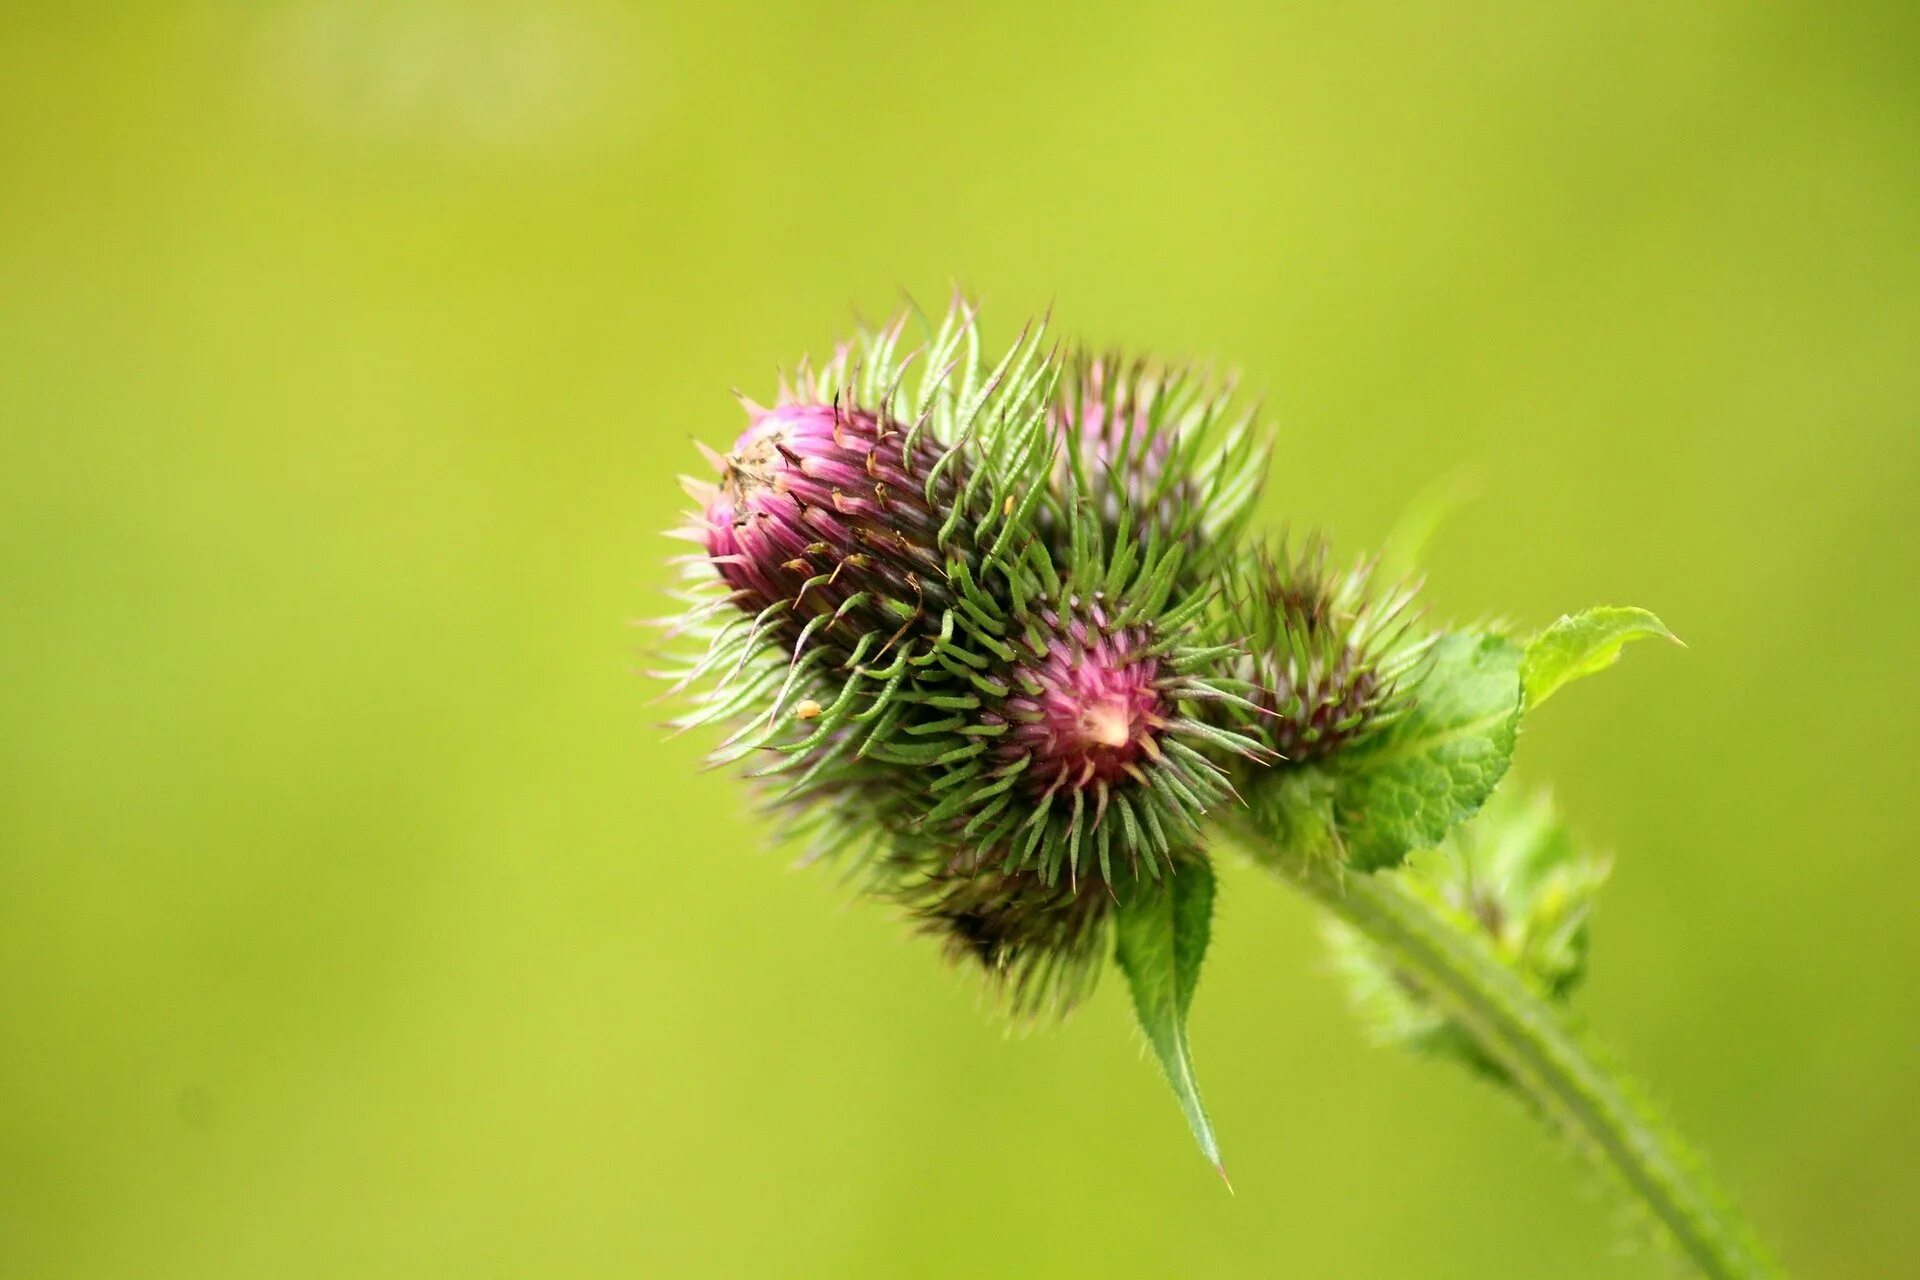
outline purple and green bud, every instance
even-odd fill
[[[1150,631],[1141,627],[1107,630],[1103,613],[1096,605],[1089,616],[1047,617],[1060,632],[1051,637],[1038,660],[1020,667],[1013,676],[1020,689],[982,719],[989,724],[1008,724],[1009,730],[998,742],[995,753],[1007,764],[1022,763],[1022,784],[1031,793],[1084,790],[1097,783],[1116,784],[1128,779],[1145,783],[1142,767],[1164,754],[1159,742],[1173,718],[1173,709],[1158,687],[1162,668],[1150,651]]]
[[[1196,648],[1191,624],[1199,603],[1165,609],[1149,619],[1123,601],[1091,600],[1065,608],[1036,609],[1009,665],[994,674],[1007,692],[984,703],[975,731],[992,745],[954,764],[930,785],[942,801],[927,814],[935,830],[955,828],[955,837],[1006,870],[1033,869],[1049,884],[1159,877],[1179,854],[1196,847],[1205,811],[1233,795],[1222,761],[1262,755],[1252,738],[1208,723],[1199,712],[1215,703],[1246,704],[1203,674],[1206,651]]]
[[[784,403],[774,408],[750,410],[753,420],[729,453],[717,459],[721,480],[706,496],[703,539],[712,564],[742,610],[756,615],[772,609],[777,632],[795,643],[808,629],[832,631],[841,648],[849,648],[863,636],[891,639],[927,618],[946,598],[938,542],[940,501],[951,502],[951,472],[934,482],[935,501],[926,496],[934,451],[926,442],[909,443],[907,428],[877,414],[836,404]]]
[[[1147,364],[1112,355],[1076,357],[1052,416],[1063,445],[1055,462],[1055,485],[1067,493],[1077,484],[1100,518],[1115,528],[1124,522],[1170,527],[1178,520],[1181,507],[1193,500],[1191,479],[1168,466],[1177,442],[1178,425],[1156,425],[1156,412],[1167,406],[1164,381]]]
[[[1249,514],[1265,467],[1266,443],[1249,416],[1234,412],[1232,384],[1215,381],[1202,370],[1121,355],[1078,352],[1071,357],[1056,392],[1050,417],[1058,442],[1051,482],[1063,505],[1090,513],[1110,536],[1124,534],[1140,539],[1185,540],[1193,544],[1192,571],[1205,571],[1214,550],[1228,550]]]
[[[1409,587],[1376,588],[1373,565],[1364,563],[1344,573],[1329,570],[1327,543],[1315,536],[1295,555],[1283,545],[1249,554],[1228,597],[1246,641],[1237,672],[1249,687],[1246,697],[1260,712],[1255,717],[1233,717],[1238,725],[1285,761],[1299,763],[1324,758],[1388,726],[1406,707],[1407,687],[1428,646],[1414,631],[1414,592]]]

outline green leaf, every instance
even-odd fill
[[[1306,765],[1275,770],[1253,795],[1276,850],[1293,859],[1339,861],[1343,855],[1344,843],[1333,813],[1337,779],[1322,766]]]
[[[1118,914],[1116,958],[1128,981],[1140,1026],[1148,1039],[1203,1154],[1226,1178],[1214,1132],[1201,1098],[1191,1058],[1186,1021],[1209,937],[1215,883],[1210,866],[1204,860],[1183,861],[1162,882],[1140,882],[1121,902]]]
[[[1626,642],[1653,636],[1681,643],[1657,616],[1645,610],[1631,607],[1601,607],[1561,618],[1536,636],[1528,645],[1522,670],[1528,707],[1537,707],[1566,683],[1598,672],[1615,663]]]
[[[1396,866],[1413,850],[1432,847],[1479,810],[1510,764],[1521,707],[1521,649],[1500,636],[1455,634],[1441,637],[1415,687],[1411,710],[1385,730],[1329,762],[1335,777],[1333,803],[1335,819],[1350,863],[1363,871]]]

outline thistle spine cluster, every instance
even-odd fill
[[[868,892],[894,901],[995,977],[1018,1012],[1069,1008],[1097,974],[1104,926],[1120,891],[1205,857],[1203,828],[1247,773],[1284,760],[1328,715],[1301,697],[1337,697],[1339,735],[1356,737],[1389,711],[1396,674],[1359,578],[1332,585],[1268,560],[1243,600],[1230,587],[1266,464],[1267,436],[1226,385],[1193,368],[1050,346],[1039,324],[989,363],[971,307],[959,300],[936,325],[912,312],[847,344],[817,373],[803,365],[769,409],[747,401],[748,425],[727,451],[706,451],[713,475],[686,483],[698,506],[679,534],[701,550],[684,558],[675,688],[696,690],[679,727],[725,726],[714,762],[746,764],[771,813],[818,858],[843,858]],[[1310,637],[1276,629],[1256,614],[1304,591]],[[1338,693],[1281,678],[1308,670]]]

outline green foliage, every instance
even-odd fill
[[[1632,640],[1655,637],[1681,643],[1656,615],[1642,608],[1617,607],[1596,607],[1576,615],[1564,616],[1537,635],[1527,646],[1522,672],[1528,707],[1538,707],[1564,684],[1599,672],[1616,662],[1624,646]]]
[[[1203,859],[1179,863],[1161,890],[1132,892],[1123,898],[1118,912],[1116,958],[1128,982],[1138,1019],[1204,1155],[1225,1176],[1218,1145],[1198,1087],[1189,1044],[1186,1022],[1209,940],[1215,882],[1211,869]]]
[[[1512,756],[1520,713],[1519,650],[1500,636],[1451,635],[1440,639],[1415,691],[1412,709],[1380,734],[1360,744],[1337,761],[1334,812],[1351,864],[1365,871],[1397,865],[1412,850],[1429,847],[1476,813],[1506,772]]]
[[[1543,998],[1563,1001],[1578,985],[1585,972],[1588,918],[1609,866],[1577,845],[1543,794],[1529,799],[1491,792],[1510,759],[1521,708],[1531,710],[1568,682],[1606,669],[1631,640],[1649,637],[1677,640],[1653,613],[1637,608],[1603,607],[1563,617],[1534,637],[1523,652],[1492,635],[1475,641],[1481,661],[1463,667],[1459,637],[1437,645],[1420,713],[1341,763],[1361,770],[1361,782],[1334,791],[1335,825],[1355,866],[1402,866],[1396,875],[1402,887],[1460,932],[1480,939],[1494,958]],[[1330,937],[1366,1021],[1380,1038],[1462,1061],[1491,1077],[1506,1075],[1473,1034],[1435,1005],[1416,978],[1354,930],[1336,924]],[[1428,779],[1435,803],[1413,807],[1425,820],[1394,828],[1411,860],[1371,861],[1354,853],[1355,837],[1336,818],[1360,796],[1364,812],[1398,814],[1403,808],[1387,799],[1396,788],[1395,776]],[[1448,770],[1444,762],[1463,742],[1474,744],[1472,755],[1492,768]],[[1412,729],[1423,715],[1437,725],[1454,720],[1465,737]],[[1394,740],[1413,747],[1414,768],[1395,765]],[[1476,701],[1485,709],[1478,731],[1471,727]],[[1482,800],[1488,804],[1477,819],[1466,822]],[[1506,717],[1492,714],[1503,703]]]
[[[1278,769],[1258,784],[1262,810],[1277,831],[1308,844],[1291,846],[1295,856],[1338,859],[1364,872],[1397,866],[1413,851],[1434,846],[1479,809],[1508,769],[1521,712],[1520,649],[1499,635],[1452,634],[1439,638],[1409,691],[1409,709],[1379,731],[1320,764]]]
[[[1527,796],[1509,790],[1497,793],[1475,819],[1453,832],[1438,848],[1413,855],[1398,876],[1402,886],[1460,932],[1480,936],[1500,963],[1509,967],[1540,996],[1563,1001],[1576,989],[1585,973],[1590,913],[1609,872],[1608,863],[1577,844],[1545,793]],[[1329,941],[1366,1023],[1379,1040],[1455,1059],[1499,1080],[1507,1074],[1471,1035],[1436,1005],[1419,981],[1376,944],[1348,925],[1330,924]]]

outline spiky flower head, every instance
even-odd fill
[[[1198,551],[1229,546],[1250,514],[1265,469],[1266,441],[1254,428],[1252,414],[1235,408],[1233,384],[1216,380],[1204,370],[1111,352],[1097,353],[1082,349],[1071,355],[1050,415],[1061,444],[1055,459],[1053,485],[1065,504],[1082,508],[1113,534],[1191,541]],[[1210,567],[1205,554],[1195,554],[1187,570],[1197,575]]]
[[[909,441],[907,428],[881,413],[833,403],[786,401],[769,410],[749,405],[751,421],[728,454],[715,459],[720,482],[704,492],[705,549],[720,578],[734,589],[738,606],[751,614],[773,613],[775,630],[793,644],[815,620],[841,648],[876,630],[891,637],[914,625],[940,604],[941,558],[936,546],[942,507],[951,505],[953,476],[932,476],[935,452],[927,440]]]
[[[1094,875],[1105,881],[1157,875],[1182,851],[1195,845],[1205,810],[1232,795],[1221,757],[1258,757],[1260,748],[1248,738],[1207,724],[1196,712],[1203,703],[1237,696],[1196,673],[1195,633],[1182,626],[1179,613],[1153,621],[1095,600],[1037,609],[1005,675],[1006,695],[988,700],[979,717],[982,732],[993,735],[990,750],[940,781],[955,792],[932,816],[949,807],[972,815],[960,834],[1008,868],[1032,868],[1048,883]]]
[[[1053,632],[1042,655],[1016,670],[1017,690],[984,718],[988,724],[1009,724],[1009,732],[999,740],[994,753],[1008,763],[1022,762],[1024,787],[1035,794],[1115,783],[1140,773],[1140,761],[1161,755],[1158,739],[1172,721],[1172,704],[1159,687],[1160,663],[1149,651],[1150,634],[1144,627],[1111,631],[1097,604],[1084,616],[1045,614]]]
[[[1410,679],[1429,645],[1413,628],[1415,591],[1409,585],[1378,585],[1375,563],[1365,560],[1344,571],[1332,569],[1327,541],[1315,534],[1291,549],[1285,540],[1252,552],[1237,568],[1225,599],[1246,640],[1237,670],[1251,687],[1248,697],[1260,714],[1239,720],[1245,731],[1286,761],[1303,762],[1324,757],[1387,726],[1406,709]]]

